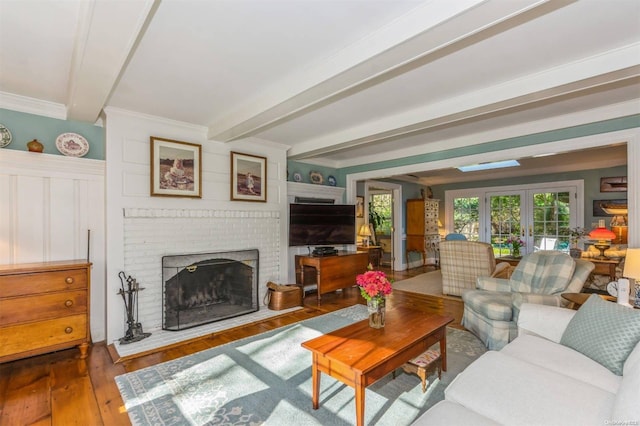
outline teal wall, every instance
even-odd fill
[[[294,173],[300,173],[302,177],[302,183],[312,183],[310,179],[310,172],[319,172],[324,178],[324,185],[328,185],[327,180],[329,176],[335,177],[337,182],[336,186],[343,187],[347,186],[344,174],[340,174],[338,169],[329,167],[319,166],[288,160],[287,163],[287,180],[293,182],[294,180]]]
[[[640,114],[630,116],[582,125],[506,139],[489,142],[476,145],[433,152],[413,156],[348,167],[339,170],[344,176],[355,173],[423,163],[471,155],[504,150],[564,140],[640,127]]]
[[[35,138],[44,145],[44,154],[62,155],[55,146],[55,140],[60,134],[70,132],[82,135],[89,143],[89,152],[82,158],[105,160],[105,137],[104,128],[81,122],[69,120],[63,120],[4,109],[0,109],[0,123],[9,129],[12,134],[12,141],[5,149],[28,151],[26,144]]]

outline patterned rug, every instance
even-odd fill
[[[357,305],[154,366],[116,377],[116,381],[133,425],[285,425],[350,425],[355,423],[355,406],[353,389],[323,374],[321,378],[320,408],[313,411],[311,401],[311,353],[300,346],[302,342],[366,318],[366,306]],[[420,379],[416,376],[397,371],[395,380],[389,375],[366,389],[365,404],[365,424],[392,425],[408,425],[434,404],[444,398],[444,389],[458,373],[485,351],[483,344],[469,332],[447,328],[448,368],[439,381],[436,374],[432,376],[426,393],[422,392]]]

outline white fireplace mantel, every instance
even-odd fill
[[[312,184],[292,182],[287,182],[287,187],[289,202],[293,202],[295,196],[302,197],[328,199],[334,199],[336,203],[342,203],[345,190],[345,188],[331,186]]]

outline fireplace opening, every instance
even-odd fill
[[[176,331],[255,312],[259,309],[258,292],[258,265],[259,255],[258,250],[245,250],[213,253],[164,256],[162,260],[163,288],[163,329]]]

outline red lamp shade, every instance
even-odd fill
[[[610,245],[610,241],[616,238],[616,234],[603,226],[605,224],[601,223],[599,227],[592,230],[589,234],[589,238],[598,241],[593,245],[601,252],[597,259],[606,260],[605,251]]]
[[[604,241],[608,240],[612,240],[616,238],[616,234],[610,230],[606,228],[602,227],[598,227],[593,230],[589,233],[589,238],[593,240]]]

